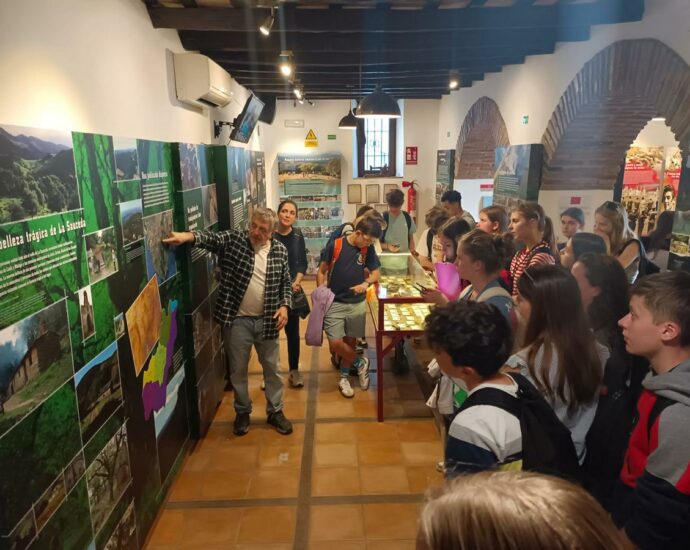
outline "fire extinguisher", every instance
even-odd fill
[[[416,223],[417,217],[417,191],[414,187],[418,186],[415,179],[411,181],[402,181],[402,188],[408,188],[407,195],[407,210]]]

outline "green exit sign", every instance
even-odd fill
[[[328,134],[327,139],[330,140],[336,140],[336,135],[334,134]]]

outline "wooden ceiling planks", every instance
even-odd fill
[[[523,63],[527,56],[553,53],[556,43],[589,40],[592,25],[639,21],[644,15],[644,0],[284,0],[279,3],[265,0],[141,0],[146,4],[153,26],[177,30],[185,50],[203,52],[227,69],[240,83],[255,91],[289,95],[289,88],[277,72],[278,54],[283,50],[292,50],[296,73],[310,98],[339,98],[354,91],[363,94],[378,82],[397,97],[438,97],[449,92],[447,83],[450,70],[459,70],[463,88],[508,65]],[[275,23],[269,37],[258,33],[258,26],[268,15],[270,6],[277,6]]]

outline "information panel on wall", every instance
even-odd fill
[[[266,206],[265,160],[263,152],[253,151],[236,147],[214,146],[213,151],[213,162],[214,178],[217,183],[219,202],[220,229],[245,229],[254,209]]]
[[[219,276],[218,259],[216,255],[200,248],[184,247],[179,253],[184,283],[184,294],[186,316],[188,361],[188,390],[195,406],[191,408],[190,415],[192,436],[199,437],[206,433],[222,397],[225,383],[225,361],[221,341],[221,327],[213,318]],[[173,152],[177,168],[174,179],[177,213],[175,227],[178,231],[217,230],[219,221],[217,185],[214,175],[212,158],[214,149],[225,154],[224,148],[215,148],[210,146],[180,143],[173,146]]]
[[[678,190],[675,208],[675,212],[668,264],[669,269],[690,271],[690,156],[686,153],[683,157],[681,163],[682,168],[680,173]]]
[[[163,246],[160,239],[174,227],[170,144],[89,134],[4,126],[0,126],[0,473],[0,545],[15,548],[133,548],[141,546],[160,505],[164,491],[188,435],[184,359],[179,327],[180,280],[175,252]]]
[[[453,188],[455,164],[455,150],[437,150],[436,175],[436,192],[435,190],[436,203],[440,203],[442,195],[447,191]]]
[[[341,225],[343,216],[341,182],[341,155],[336,153],[312,155],[298,155],[278,154],[278,176],[280,199],[290,198],[298,204],[298,220],[297,225],[303,233],[307,250],[308,274],[314,274],[318,269],[320,254],[332,232]]]
[[[638,235],[646,235],[654,229],[659,212],[659,197],[661,188],[664,165],[664,147],[631,147],[626,154],[621,201],[627,211],[630,224]]]
[[[501,205],[509,209],[522,202],[529,201],[536,201],[538,197],[543,155],[543,146],[539,144],[526,144],[495,148],[495,163],[496,171],[494,177],[493,204]]]

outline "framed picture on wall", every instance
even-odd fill
[[[395,183],[389,183],[383,185],[383,191],[384,199],[386,198],[385,197],[388,193],[389,192],[393,190],[398,189],[398,185]]]
[[[375,204],[373,205],[375,210],[382,214],[383,214],[388,211],[388,205],[385,203],[378,203],[380,204]]]
[[[371,204],[379,202],[380,190],[379,184],[366,184],[366,203]]]
[[[357,204],[362,202],[362,189],[360,184],[348,184],[347,190],[348,204]]]
[[[358,212],[361,207],[365,205],[362,203],[360,203],[355,205],[355,215],[357,211]]]

